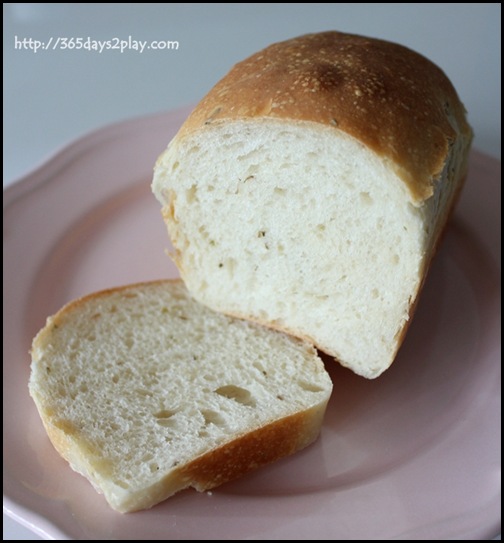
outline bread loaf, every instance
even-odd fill
[[[446,75],[428,59],[402,46],[379,40],[335,32],[323,32],[275,44],[234,66],[197,106],[156,163],[153,184],[175,251],[173,257],[189,290],[196,299],[215,310],[265,324],[306,339],[360,375],[373,379],[390,366],[401,344],[437,243],[463,184],[472,134],[461,102]]]
[[[330,379],[312,346],[284,334],[216,313],[194,301],[180,280],[142,284],[101,292],[70,303],[48,320],[33,342],[29,389],[53,445],[75,470],[88,478],[114,509],[125,512],[151,507],[179,490],[191,486],[199,490],[206,490],[305,447],[317,437],[332,388]]]

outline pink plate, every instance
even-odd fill
[[[169,245],[158,205],[150,191],[152,166],[187,114],[187,109],[110,126],[73,143],[4,193],[4,511],[46,539],[232,539],[487,539],[498,534],[500,527],[500,162],[474,151],[467,186],[435,260],[409,334],[395,364],[379,380],[367,381],[329,361],[327,365],[334,382],[334,391],[320,439],[309,449],[207,494],[187,490],[150,510],[123,516],[111,510],[85,479],[72,471],[51,447],[27,390],[30,341],[48,316],[69,300],[95,290],[132,282],[176,276],[177,272],[164,252]]]

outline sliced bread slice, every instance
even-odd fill
[[[192,299],[181,281],[161,281],[124,287],[93,294],[68,304],[49,320],[33,341],[29,389],[53,445],[75,470],[85,476],[116,511],[128,512],[151,507],[178,491],[191,486],[202,492],[305,447],[316,439],[333,386],[313,346],[282,333],[213,312]]]

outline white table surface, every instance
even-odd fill
[[[334,29],[397,41],[422,53],[442,67],[454,84],[467,108],[476,135],[474,146],[500,160],[500,98],[501,94],[500,53],[501,5],[497,3],[421,4],[416,3],[394,4],[207,4],[56,4],[4,3],[4,187],[37,166],[64,144],[92,130],[113,122],[167,110],[198,101],[233,64],[270,43],[310,32]],[[83,50],[47,50],[19,49],[19,40],[29,39],[55,43],[57,38],[79,38],[95,40],[128,40],[129,35],[134,40],[167,40],[179,42],[179,49],[158,51],[110,50],[100,53]],[[4,540],[40,538],[4,515]]]

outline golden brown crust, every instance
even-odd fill
[[[333,127],[354,137],[389,161],[410,189],[414,199],[420,202],[432,195],[434,182],[441,173],[451,145],[459,137],[471,139],[471,129],[465,120],[465,110],[455,90],[443,71],[423,56],[403,46],[381,40],[337,32],[325,32],[307,35],[272,45],[236,65],[207,95],[196,107],[179,132],[182,137],[209,124],[225,121],[267,118],[274,118],[289,121],[309,121]]]
[[[237,478],[252,470],[297,452],[311,443],[318,437],[324,409],[317,407],[295,414],[264,426],[205,454],[182,468],[179,473],[183,480],[187,480],[187,484],[201,491],[213,488],[226,482]]]

